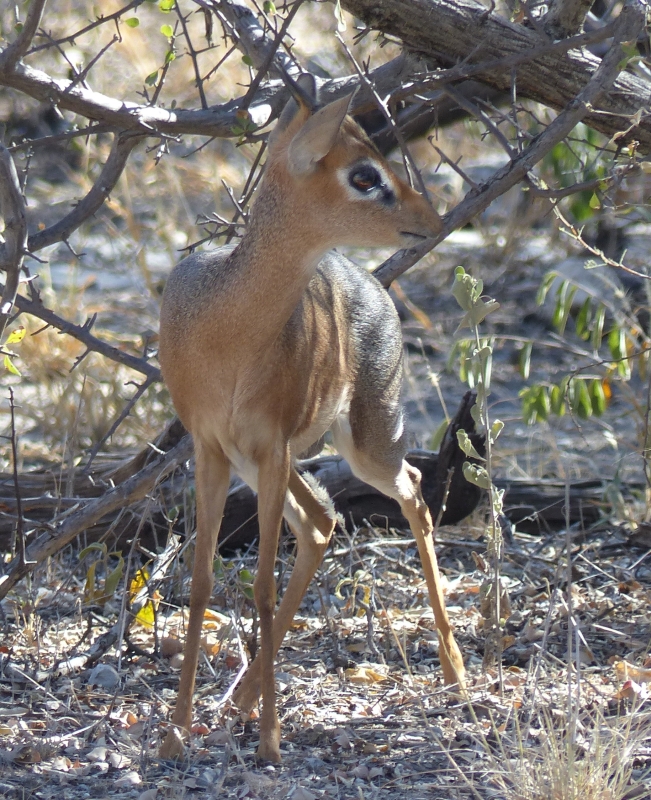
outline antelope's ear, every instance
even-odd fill
[[[289,170],[296,175],[304,175],[312,171],[317,163],[328,154],[334,145],[355,93],[354,92],[325,106],[309,117],[293,138],[289,146],[288,155]]]
[[[311,114],[318,101],[318,89],[314,76],[309,73],[302,73],[295,81],[286,75],[284,80],[293,97],[286,104],[270,137],[269,142],[271,146],[276,138],[290,126],[300,111],[305,119]]]

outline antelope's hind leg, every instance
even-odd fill
[[[407,463],[404,457],[406,450],[402,428],[402,413],[399,407],[379,415],[375,409],[358,400],[352,404],[350,420],[339,417],[332,429],[335,446],[348,463],[356,476],[398,502],[416,541],[436,623],[440,647],[440,661],[445,683],[465,685],[465,672],[462,655],[456,642],[446,609],[433,539],[433,526],[429,510],[422,496],[419,470]]]
[[[308,587],[321,563],[335,527],[334,514],[316,497],[313,489],[292,469],[290,473],[289,488],[283,514],[297,540],[297,555],[290,579],[274,619],[273,628],[273,644],[275,657],[298,609]],[[258,700],[261,690],[261,659],[256,657],[243,679],[234,696],[234,701],[241,710],[248,713]]]
[[[178,759],[184,755],[184,743],[189,736],[192,720],[192,701],[199,653],[202,625],[205,611],[210,600],[213,586],[213,562],[220,526],[229,485],[230,464],[218,446],[209,448],[196,439],[195,444],[196,464],[195,468],[197,528],[190,600],[190,614],[185,644],[184,656],[176,704],[168,732],[159,752],[161,758]]]

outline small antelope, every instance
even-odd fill
[[[212,565],[232,468],[257,493],[260,537],[254,596],[259,615],[261,647],[233,698],[240,709],[248,713],[262,695],[259,758],[280,762],[280,729],[275,704],[274,658],[330,541],[336,523],[329,498],[304,480],[295,469],[295,459],[331,431],[335,445],[357,476],[399,502],[416,539],[438,630],[444,681],[463,685],[463,661],[446,613],[433,541],[431,517],[420,491],[420,473],[405,461],[406,442],[401,401],[403,349],[399,319],[387,292],[363,269],[329,250],[338,245],[405,247],[441,231],[441,220],[425,199],[396,176],[359,126],[347,114],[352,95],[318,108],[314,78],[303,75],[272,134],[264,176],[244,235],[239,244],[188,256],[170,274],[163,300],[160,328],[160,364],[178,414],[193,437],[196,457],[197,533],[186,644],[177,701],[171,725],[160,751],[162,758],[180,758],[191,727],[193,693],[203,618],[213,587]],[[297,540],[298,552],[288,587],[276,612],[274,566],[283,515]]]

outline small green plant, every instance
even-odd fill
[[[90,605],[103,604],[114,596],[123,574],[124,568],[124,560],[120,551],[109,552],[105,543],[95,542],[83,549],[79,555],[79,561],[81,562],[92,553],[98,553],[99,557],[91,563],[87,570],[84,591],[84,601]],[[102,582],[97,578],[97,566],[103,566],[105,577]],[[117,565],[111,569],[109,562],[110,557],[117,557]]]
[[[486,454],[483,458],[473,446],[466,431],[460,430],[457,435],[459,445],[465,455],[481,463],[464,462],[463,469],[464,477],[470,482],[486,490],[489,498],[489,519],[485,533],[489,560],[492,566],[492,572],[482,588],[483,605],[486,609],[484,627],[486,633],[485,666],[497,665],[501,683],[502,628],[508,613],[508,600],[501,580],[500,569],[502,549],[503,490],[497,489],[492,480],[492,461],[493,447],[503,428],[502,420],[490,421],[488,409],[488,399],[490,392],[493,347],[491,340],[480,335],[480,325],[488,315],[499,308],[499,303],[493,299],[482,297],[483,282],[465,272],[464,267],[457,267],[452,292],[464,314],[458,329],[470,327],[472,336],[465,343],[460,352],[467,384],[476,391],[477,401],[471,412],[476,423],[484,428],[486,439]]]

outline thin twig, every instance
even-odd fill
[[[244,110],[248,109],[256,94],[261,82],[266,75],[281,45],[290,25],[301,6],[304,0],[296,0],[284,21],[280,29],[270,45],[267,53],[254,78],[251,83],[247,92],[241,103],[240,107]]]
[[[7,277],[0,302],[0,341],[6,326],[13,312],[27,240],[27,227],[25,201],[22,194],[14,161],[4,144],[0,141],[0,212],[4,220],[4,249],[6,256],[6,262],[0,266],[5,269]]]

